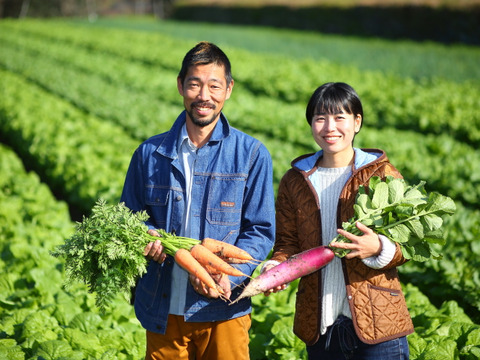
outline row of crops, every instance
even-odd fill
[[[0,30],[0,141],[8,146],[0,148],[0,250],[0,270],[7,275],[0,280],[0,358],[36,359],[40,356],[46,359],[140,359],[143,351],[144,335],[125,299],[119,299],[112,313],[102,316],[94,309],[92,298],[81,285],[68,292],[61,288],[63,274],[61,265],[47,253],[73,231],[73,224],[68,215],[85,215],[100,196],[111,202],[118,201],[129,160],[136,146],[148,136],[167,130],[183,107],[176,88],[176,77],[181,59],[193,43],[159,33],[97,28],[56,20],[1,20]],[[460,83],[438,79],[418,81],[337,65],[327,61],[295,60],[224,47],[232,62],[236,82],[232,98],[226,104],[225,113],[234,126],[261,139],[272,153],[275,187],[293,157],[316,149],[303,116],[309,94],[325,81],[347,81],[361,94],[365,107],[365,125],[355,142],[357,146],[383,148],[409,181],[427,180],[427,190],[438,191],[455,199],[459,211],[446,222],[447,243],[441,262],[409,263],[401,268],[407,300],[417,331],[409,337],[413,359],[480,359],[480,247],[477,240],[480,233],[480,172],[479,168],[480,118],[478,111],[480,87],[474,80]],[[305,357],[303,344],[290,332],[296,286],[292,284],[288,291],[271,296],[254,298],[251,359],[297,359]]]

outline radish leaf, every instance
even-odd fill
[[[425,181],[420,181],[417,185],[411,186],[405,180],[389,177],[382,181],[380,177],[371,177],[368,187],[360,186],[354,207],[354,216],[348,221],[342,224],[343,229],[356,235],[362,235],[355,225],[357,221],[373,229],[376,233],[385,235],[393,241],[399,243],[402,247],[402,252],[405,258],[424,262],[430,258],[440,259],[441,255],[432,245],[444,245],[443,228],[443,215],[451,215],[457,210],[454,201],[450,198],[435,192],[427,193],[424,187]],[[332,248],[338,257],[342,257],[348,254],[349,250]],[[339,235],[331,241],[344,242],[350,242],[344,237]]]

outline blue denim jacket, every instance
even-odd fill
[[[201,239],[208,237],[234,244],[250,253],[255,259],[264,260],[273,246],[275,221],[274,197],[272,179],[272,164],[269,152],[262,143],[230,126],[227,120],[222,114],[208,143],[199,149],[192,184],[191,229],[193,238]],[[149,227],[174,232],[180,229],[185,205],[185,179],[180,166],[177,150],[178,135],[186,119],[186,113],[182,112],[168,132],[154,136],[142,143],[134,153],[127,174],[121,200],[133,211],[146,210],[150,217],[147,223]],[[165,333],[170,301],[171,274],[174,260],[170,255],[162,265],[150,260],[147,273],[138,281],[134,304],[136,315],[143,327],[152,332]],[[209,299],[196,293],[189,282],[187,289],[185,315],[186,321],[218,321],[238,317],[252,312],[249,298],[232,305],[222,299]],[[231,299],[236,299],[243,287],[244,277],[230,277],[233,289]],[[252,264],[243,264],[237,267],[246,274],[251,275],[256,266]]]

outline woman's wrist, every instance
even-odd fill
[[[376,256],[372,256],[368,258],[362,259],[362,261],[365,265],[370,267],[374,269],[380,269],[388,265],[391,261],[395,255],[396,247],[395,243],[383,235],[378,235],[381,243],[381,249],[380,253]]]

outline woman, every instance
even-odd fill
[[[356,223],[363,236],[356,236],[338,228],[354,214],[353,206],[360,185],[367,185],[371,177],[401,176],[382,150],[372,149],[358,149],[353,147],[354,136],[360,131],[363,120],[363,109],[360,99],[352,87],[344,83],[327,83],[315,90],[307,106],[306,117],[320,151],[297,158],[280,182],[276,204],[277,218],[276,242],[271,260],[265,264],[264,269],[283,261],[295,254],[320,245],[328,245],[338,232],[350,239],[352,243],[333,243],[336,248],[351,250],[349,254],[341,259],[337,257],[323,269],[301,279],[298,288],[294,329],[295,334],[306,343],[309,359],[409,359],[409,352],[406,336],[414,331],[399,281],[396,267],[406,262],[398,245],[361,224]],[[275,292],[284,289],[284,285],[270,291]]]

